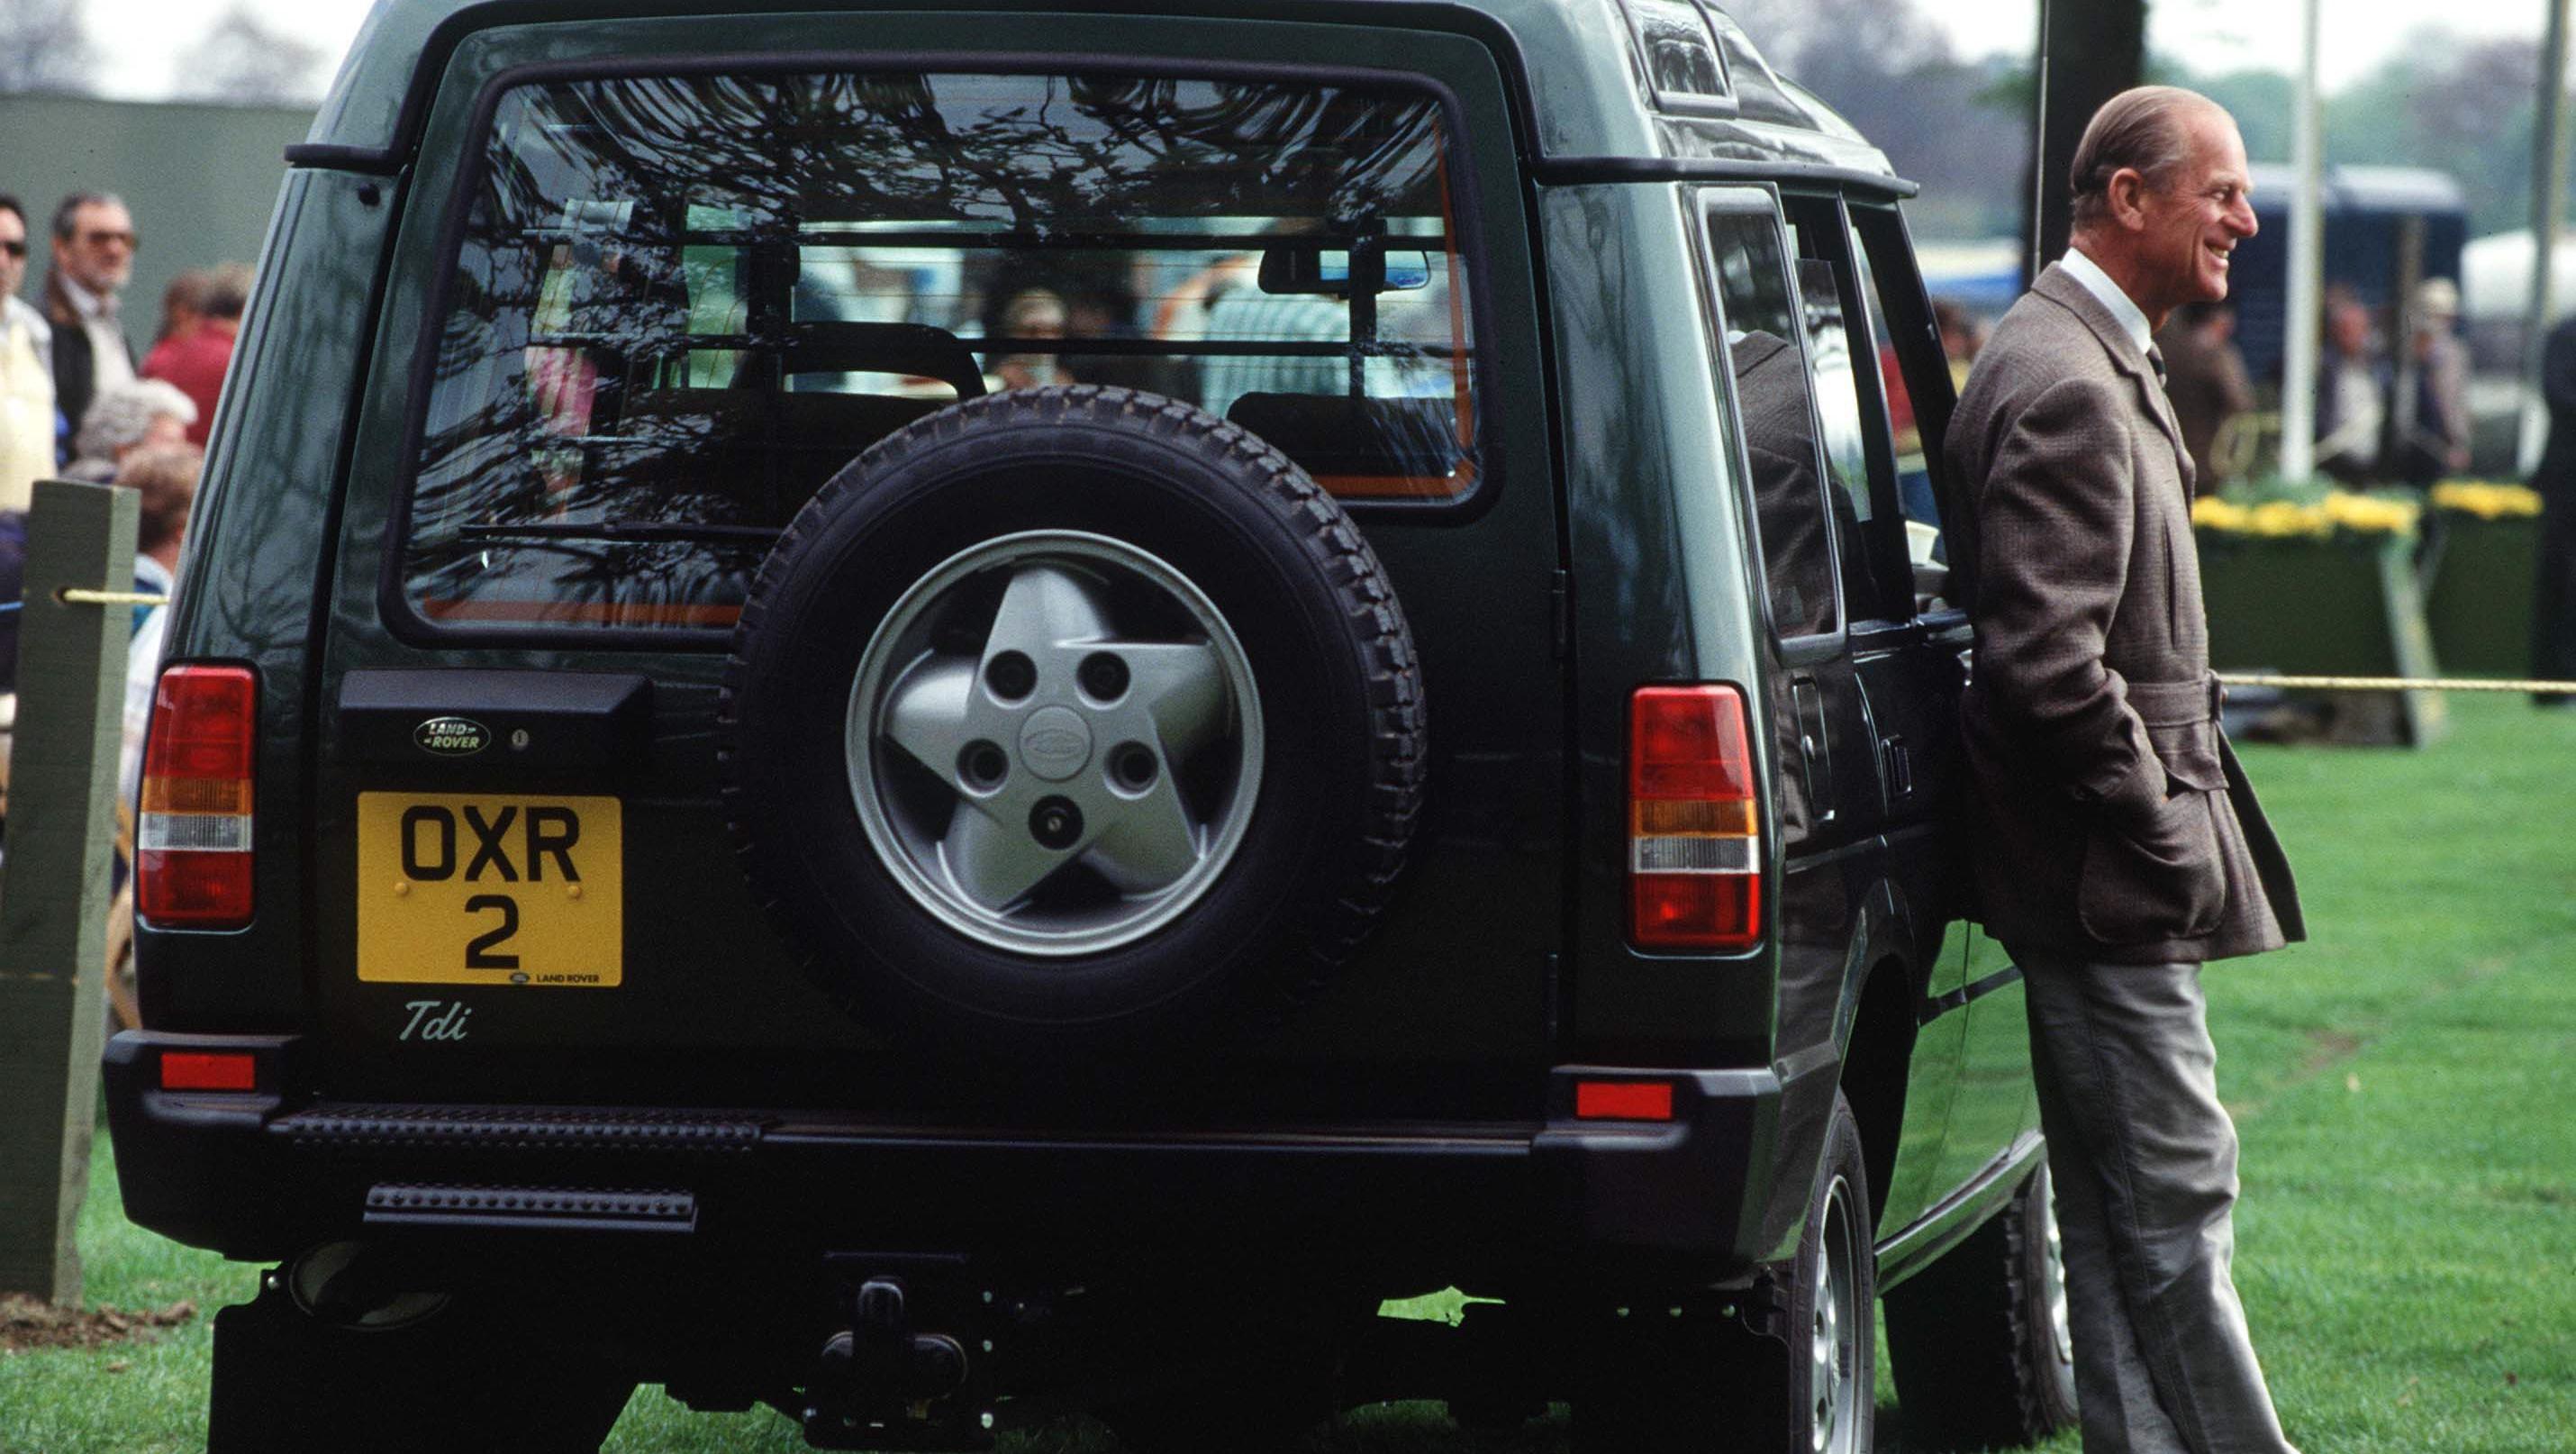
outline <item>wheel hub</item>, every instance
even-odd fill
[[[1240,844],[1258,794],[1263,716],[1249,661],[1233,631],[1204,592],[1166,562],[1121,540],[1075,531],[1032,531],[989,540],[943,562],[903,594],[871,637],[852,688],[845,729],[850,792],[871,844],[909,896],[950,927],[992,948],[1045,957],[1095,953],[1138,939],[1168,924],[1209,888]]]
[[[1092,731],[1082,715],[1066,707],[1047,707],[1029,715],[1019,735],[1019,763],[1048,782],[1064,782],[1078,774],[1091,758],[1093,742]]]

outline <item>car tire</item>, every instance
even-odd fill
[[[1874,1252],[1867,1171],[1856,1117],[1838,1090],[1807,1203],[1805,1223],[1794,1259],[1772,1274],[1785,1294],[1784,1341],[1747,1332],[1729,1306],[1632,1307],[1599,1338],[1587,1340],[1585,1382],[1574,1407],[1577,1454],[1708,1454],[1739,1450],[1754,1454],[1865,1454],[1872,1448],[1875,1407]]]
[[[360,1449],[390,1454],[448,1454],[462,1450],[508,1451],[512,1454],[593,1454],[611,1432],[635,1387],[635,1379],[560,1353],[552,1340],[531,1329],[455,1311],[396,1329],[382,1330],[329,1323],[298,1308],[275,1274],[251,1303],[222,1309],[215,1318],[207,1448],[210,1454],[329,1454]]]
[[[2074,1423],[2078,1408],[2049,1170],[2043,1161],[2020,1185],[2004,1209],[1962,1243],[1886,1295],[1885,1311],[1892,1366],[1908,1447],[1969,1450],[2029,1446]]]
[[[1331,497],[1264,441],[1191,406],[1133,390],[1083,386],[1014,391],[957,404],[886,438],[834,478],[801,510],[759,572],[737,630],[719,710],[724,803],[749,881],[826,989],[857,1014],[891,1016],[968,1046],[1058,1040],[1264,1017],[1307,996],[1352,952],[1386,903],[1408,848],[1424,785],[1422,689],[1408,627],[1373,551]]]

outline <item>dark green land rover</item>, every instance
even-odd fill
[[[1909,1442],[2018,1443],[2067,1418],[2069,1357],[2016,971],[1960,922],[1946,826],[1969,627],[1940,601],[1938,443],[1952,391],[1886,160],[1695,0],[783,1],[384,0],[289,171],[214,441],[150,736],[140,814],[141,1029],[108,1052],[114,1145],[135,1222],[271,1269],[216,1321],[211,1443],[217,1451],[594,1449],[639,1383],[706,1410],[775,1405],[825,1448],[957,1449],[1086,1409],[1142,1451],[1272,1448],[1358,1400],[1439,1399],[1476,1429],[1570,1405],[1578,1450],[1866,1450],[1872,1437],[1873,1301],[1884,1293]],[[1379,1317],[1382,1302],[1455,1287],[1477,1298],[1459,1326]]]

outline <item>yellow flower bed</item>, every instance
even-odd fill
[[[2217,533],[2272,538],[2327,538],[2340,531],[2368,534],[2409,535],[2416,529],[2419,506],[2340,490],[2327,492],[2316,504],[2277,499],[2249,505],[2210,495],[2194,500],[2191,514],[2196,527]]]
[[[2535,517],[2542,513],[2543,503],[2538,493],[2520,484],[2476,481],[2451,481],[2434,485],[2429,496],[2436,509],[2466,514],[2489,520],[2520,517]]]

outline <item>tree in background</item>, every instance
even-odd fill
[[[2447,172],[2461,185],[2471,212],[2471,232],[2479,234],[2529,226],[2532,135],[2540,59],[2536,37],[2470,41],[2430,26],[2411,34],[2393,58],[2324,101],[2324,148],[2327,162],[2425,166]],[[2531,6],[2536,26],[2540,7]]]
[[[328,79],[321,69],[326,58],[320,48],[264,23],[244,5],[237,2],[217,20],[202,40],[180,57],[175,70],[173,92],[178,98],[234,104],[296,105],[317,102]]]
[[[88,35],[79,0],[0,0],[0,93],[47,92],[80,94],[92,91],[99,55]]]

